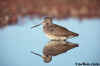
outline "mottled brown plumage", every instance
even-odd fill
[[[40,23],[43,24],[43,30],[47,37],[52,40],[65,40],[69,38],[71,38],[77,36],[78,36],[78,34],[71,31],[66,28],[63,27],[59,25],[53,24],[52,19],[52,17],[46,17],[42,23]],[[31,28],[38,26],[38,25],[34,26]],[[39,24],[39,25],[40,25],[40,24]]]
[[[71,36],[76,37],[74,36],[78,36],[78,34],[71,31],[61,26],[54,24],[50,25],[45,25],[43,30],[44,30],[45,33],[51,35],[52,35],[60,37],[67,37],[65,38],[69,37],[68,38]]]
[[[75,47],[78,47],[78,44],[73,43],[64,41],[51,41],[44,47],[43,52],[44,55],[55,56],[63,53],[66,52],[71,49]]]
[[[48,63],[49,62],[52,60],[52,56],[54,56],[64,53],[73,48],[78,47],[78,44],[73,43],[64,41],[50,41],[49,43],[48,41],[48,45],[47,43],[43,49],[43,56],[39,54],[35,53],[32,51],[32,53],[39,56],[43,58],[44,62]]]
[[[44,20],[43,24],[42,22],[43,26],[43,30],[47,36],[48,37],[53,40],[64,40],[68,38],[72,38],[73,37],[78,36],[78,34],[71,31],[66,28],[63,27],[59,25],[53,24],[52,19],[51,17],[46,17]]]

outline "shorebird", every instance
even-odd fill
[[[45,63],[49,63],[52,59],[52,56],[56,56],[60,54],[64,53],[73,48],[78,47],[78,44],[73,43],[64,41],[50,41],[49,43],[48,41],[48,45],[47,43],[43,49],[43,55],[41,55],[37,53],[36,53],[33,51],[31,51],[31,53],[41,57],[44,61]]]
[[[78,36],[79,34],[73,32],[69,30],[68,29],[56,24],[53,24],[52,17],[45,17],[43,22],[37,25],[31,27],[33,28],[38,26],[42,24],[43,26],[43,30],[45,34],[46,34],[49,39],[54,40],[67,40],[65,39],[70,38]]]

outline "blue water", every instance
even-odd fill
[[[72,39],[69,39],[68,41],[79,44],[79,47],[75,48],[71,50],[66,53],[59,55],[55,57],[53,57],[53,61],[52,59],[51,63],[44,63],[42,59],[42,58],[39,57],[30,53],[31,50],[33,50],[37,53],[42,54],[42,50],[45,45],[46,44],[47,44],[49,40],[45,35],[43,31],[42,26],[36,27],[38,28],[30,29],[31,26],[41,23],[40,22],[44,20],[42,19],[38,19],[36,18],[31,20],[27,18],[23,20],[20,20],[18,21],[22,21],[23,25],[19,23],[18,25],[10,26],[3,29],[0,29],[0,66],[52,66],[75,66],[75,63],[80,63],[84,62],[89,63],[100,63],[100,30],[100,19],[85,19],[81,21],[77,19],[73,19],[59,20],[54,20],[54,23],[57,24],[61,25],[65,27],[74,32],[79,33],[79,37],[76,37]],[[25,24],[23,23],[26,22]]]

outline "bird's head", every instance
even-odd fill
[[[42,56],[43,59],[45,63],[49,63],[52,59],[52,56],[44,56],[46,55]]]
[[[51,21],[52,22],[53,17],[46,17],[45,16],[44,21]]]
[[[33,28],[34,28],[41,25],[45,25],[52,24],[52,17],[45,17],[43,22],[37,25],[30,27]]]
[[[31,53],[41,57],[44,61],[45,63],[49,63],[52,59],[52,56],[44,55],[43,56],[32,51],[31,52]]]
[[[52,17],[45,17],[43,22],[42,23],[43,25],[47,24],[51,24],[52,22]]]

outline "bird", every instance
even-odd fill
[[[47,37],[52,40],[64,40],[78,36],[79,36],[79,34],[71,31],[69,30],[68,29],[56,24],[53,24],[53,18],[51,17],[45,17],[43,22],[37,25],[31,27],[33,28],[38,26],[42,24],[43,26],[43,30]]]
[[[51,61],[53,56],[56,56],[66,52],[69,50],[72,50],[70,49],[80,46],[78,44],[69,42],[67,41],[61,41],[63,40],[59,41],[54,41],[56,40],[52,41],[49,41],[45,46],[43,49],[43,55],[41,55],[37,53],[36,53],[33,51],[31,51],[31,53],[41,57],[44,61],[46,63],[52,62]]]

